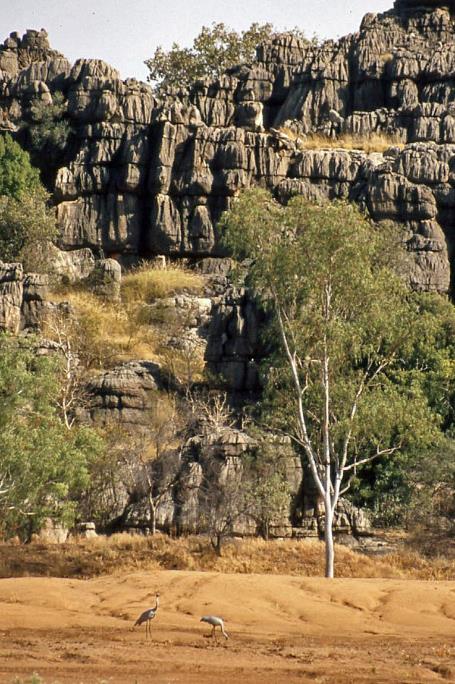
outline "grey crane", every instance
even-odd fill
[[[151,638],[151,622],[155,617],[157,613],[159,606],[159,593],[157,592],[155,596],[156,600],[155,602],[155,606],[147,609],[138,617],[133,627],[133,629],[137,626],[139,626],[145,623],[146,639],[150,635]]]
[[[211,636],[216,638],[215,631],[216,627],[220,627],[220,629],[224,637],[227,639],[229,638],[224,628],[224,621],[221,617],[211,615],[207,616],[203,616],[200,621],[208,623],[212,626],[212,631]]]

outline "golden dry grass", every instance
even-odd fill
[[[405,144],[397,135],[388,135],[384,133],[374,133],[367,136],[363,136],[351,134],[345,134],[333,139],[320,134],[311,134],[306,137],[302,137],[297,133],[288,128],[282,128],[281,131],[296,142],[299,149],[304,150],[319,150],[332,149],[359,150],[368,154],[376,152],[381,153],[392,147],[396,147],[403,148]]]
[[[70,303],[75,314],[75,323],[71,328],[70,334],[74,336],[73,347],[78,349],[85,365],[90,368],[106,368],[119,363],[137,359],[148,360],[166,363],[166,359],[162,357],[167,348],[162,345],[163,320],[159,310],[152,310],[148,305],[158,299],[181,293],[199,293],[203,286],[203,279],[193,272],[180,268],[155,269],[146,264],[124,275],[122,282],[121,293],[122,303],[117,303],[98,296],[88,288],[82,285],[71,286],[55,290],[52,294],[53,301]],[[52,327],[56,326],[52,320],[46,335],[52,338]]]
[[[157,333],[151,326],[142,324],[137,306],[123,307],[98,297],[92,292],[73,288],[52,294],[52,300],[69,302],[74,312],[74,322],[69,331],[73,347],[77,349],[85,366],[89,368],[106,368],[118,363],[134,359],[157,360],[159,341]],[[50,320],[49,330],[44,331],[48,337],[52,337],[52,327],[55,327],[55,321]]]
[[[132,271],[125,274],[122,280],[121,294],[123,303],[139,302],[147,304],[154,302],[155,300],[184,292],[197,295],[203,288],[203,279],[198,274],[182,268],[174,267],[163,269],[155,269],[144,263]]]
[[[225,544],[222,557],[218,558],[213,552],[207,539],[197,536],[174,539],[160,533],[151,538],[139,535],[117,534],[110,537],[100,537],[59,546],[41,545],[16,546],[4,544],[0,547],[0,577],[32,575],[67,577],[88,577],[132,570],[184,570],[250,574],[274,574],[304,576],[324,576],[324,545],[316,540],[288,540],[266,541],[259,539],[231,540]],[[340,577],[361,578],[391,578],[435,580],[455,580],[455,561],[444,558],[426,559],[415,551],[404,549],[380,559],[367,556],[338,545],[336,549],[336,575]]]
[[[393,61],[394,57],[393,53],[389,52],[383,52],[379,57],[379,61],[380,61],[384,64],[391,63],[389,62]]]

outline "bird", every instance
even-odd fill
[[[139,626],[145,623],[146,637],[151,636],[151,622],[155,617],[157,613],[159,607],[159,603],[160,597],[158,591],[155,596],[156,600],[155,602],[155,606],[147,609],[138,617],[133,627],[133,629],[137,626]]]
[[[200,621],[208,623],[212,626],[212,631],[211,636],[216,638],[215,631],[216,627],[220,627],[223,636],[227,639],[229,638],[227,633],[224,628],[224,621],[221,617],[209,615],[210,616],[203,616]]]

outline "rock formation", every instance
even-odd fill
[[[7,264],[0,262],[0,332],[5,332],[16,335],[23,330],[29,330],[38,329],[45,313],[53,305],[47,301],[48,289],[48,277],[40,274],[24,274],[21,263]]]
[[[38,99],[51,104],[56,93],[63,92],[72,135],[54,173],[46,175],[55,203],[60,232],[59,247],[54,259],[57,272],[71,282],[92,277],[106,297],[118,298],[120,272],[113,258],[124,264],[150,256],[191,257],[211,283],[204,298],[172,298],[164,304],[189,316],[188,333],[203,341],[207,361],[238,392],[255,392],[258,385],[257,361],[263,353],[258,336],[260,315],[245,291],[234,290],[229,282],[230,263],[219,244],[217,220],[243,188],[265,186],[283,203],[295,193],[311,198],[342,198],[357,202],[377,221],[397,222],[412,258],[410,278],[413,288],[447,293],[453,280],[455,197],[455,3],[450,0],[396,0],[394,8],[380,15],[366,14],[357,33],[318,46],[285,33],[258,47],[255,62],[230,69],[220,79],[197,81],[188,91],[170,92],[158,100],[148,85],[132,79],[122,81],[117,71],[100,60],[79,60],[73,65],[50,48],[46,31],[28,31],[22,38],[12,33],[0,48],[0,128],[21,136],[30,120],[30,105]],[[157,365],[139,360],[102,373],[88,387],[90,402],[84,416],[101,425],[116,419],[131,430],[141,429],[163,379]],[[170,491],[160,504],[157,517],[161,528],[197,531],[200,512],[200,485],[204,477],[204,453],[216,461],[226,479],[237,472],[246,446],[241,433],[235,431],[214,443],[200,443],[193,456],[178,463],[182,480],[192,485]],[[45,302],[46,283],[40,276],[23,274],[20,264],[0,264],[0,329],[13,332],[37,327]],[[301,494],[288,519],[280,521],[275,534],[318,534],[322,524],[313,497]],[[344,502],[336,523],[338,530],[364,530],[368,524],[361,514]],[[134,527],[146,518],[138,504],[125,496],[122,524]],[[294,495],[302,480],[301,465],[289,456]],[[336,140],[352,140],[348,150],[336,145]],[[361,142],[370,139],[369,152]]]
[[[0,50],[0,119],[17,128],[27,119],[30,103],[36,97],[50,102],[55,91],[64,92],[73,133],[63,166],[57,170],[54,191],[63,249],[102,248],[107,255],[221,256],[215,224],[240,189],[257,184],[270,188],[281,200],[296,192],[311,196],[343,197],[363,203],[375,220],[389,219],[403,223],[404,237],[415,260],[413,284],[419,288],[447,291],[450,283],[449,254],[453,243],[452,218],[455,208],[453,169],[455,162],[455,111],[453,104],[454,19],[446,3],[397,0],[394,9],[381,15],[366,14],[358,33],[316,46],[286,34],[258,47],[256,62],[231,69],[217,81],[199,80],[188,92],[170,93],[158,102],[148,85],[130,79],[122,82],[117,71],[99,60],[79,60],[73,65],[50,49],[46,32],[28,31],[22,39],[13,33]],[[298,138],[317,133],[332,138],[349,135],[361,137],[384,133],[406,143],[403,149],[392,145],[389,150],[367,153],[357,150],[301,149]]]

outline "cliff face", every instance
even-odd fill
[[[454,20],[449,9],[434,2],[418,3],[399,1],[383,15],[366,15],[358,33],[314,47],[285,34],[259,47],[255,63],[233,68],[219,80],[197,82],[189,92],[169,94],[163,101],[156,101],[148,85],[132,80],[122,81],[117,71],[99,60],[78,60],[74,66],[49,47],[46,32],[28,32],[22,39],[13,33],[0,50],[0,118],[5,129],[20,126],[34,97],[50,102],[57,89],[67,97],[67,111],[74,133],[67,150],[65,165],[58,169],[53,189],[61,233],[61,246],[68,250],[102,247],[107,254],[135,255],[220,256],[216,228],[217,220],[240,189],[254,185],[266,186],[283,199],[296,192],[309,196],[343,197],[362,203],[376,220],[389,219],[403,223],[404,236],[415,260],[414,287],[447,292],[450,280],[449,252],[453,241],[453,216],[455,209],[455,120],[453,71],[455,63]],[[296,135],[284,134],[290,126],[301,137],[315,132],[333,138],[343,135],[367,136],[376,133],[393,135],[407,144],[381,153],[334,149],[302,150]]]
[[[13,33],[0,48],[0,129],[17,132],[29,116],[31,103],[38,98],[50,104],[57,91],[64,92],[72,134],[52,187],[61,234],[57,270],[71,281],[87,277],[96,267],[99,249],[123,261],[149,255],[205,257],[199,263],[201,273],[211,279],[211,292],[191,303],[198,311],[193,327],[205,344],[207,362],[225,377],[231,391],[254,394],[258,388],[257,361],[263,352],[258,334],[260,315],[245,292],[232,288],[229,281],[230,260],[223,259],[217,235],[217,220],[241,189],[257,185],[269,188],[283,203],[295,192],[310,198],[344,198],[358,202],[376,221],[391,220],[400,224],[413,261],[411,280],[414,288],[447,292],[451,281],[451,257],[455,243],[455,33],[452,3],[397,0],[394,9],[382,15],[366,15],[358,33],[315,47],[286,34],[258,47],[256,62],[234,68],[217,81],[198,81],[189,92],[169,93],[159,102],[148,85],[132,80],[122,81],[117,71],[100,60],[79,60],[73,65],[50,48],[46,32],[28,31],[23,38]],[[99,424],[116,421],[134,432],[144,425],[161,381],[159,366],[135,360],[101,374],[88,386],[90,409],[87,419]],[[191,487],[170,493],[157,512],[160,527],[197,531],[204,474],[203,453],[220,461],[223,477],[236,477],[245,445],[236,431],[223,441],[200,444],[194,455],[175,466],[183,481],[191,480]],[[23,273],[20,264],[0,264],[0,330],[34,330],[47,307],[45,279]],[[291,457],[289,475],[297,504],[279,523],[277,534],[317,534],[321,527],[313,497],[298,461]],[[377,134],[390,136],[390,148],[367,152],[324,144],[324,138],[366,138]],[[130,502],[126,494],[117,512],[123,525],[135,527],[146,519],[142,500]],[[345,504],[336,525],[339,530],[366,528],[362,516]],[[306,138],[318,134],[321,148],[306,149]]]

